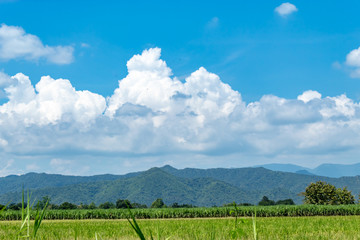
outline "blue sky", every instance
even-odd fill
[[[0,1],[0,80],[0,143],[2,168],[0,175],[25,173],[29,171],[65,173],[70,174],[121,173],[169,164],[179,167],[236,167],[277,162],[314,166],[327,162],[340,163],[358,163],[360,108],[360,20],[358,13],[360,1],[293,1],[289,3],[278,1],[184,1],[177,3],[170,1],[134,1],[130,2],[110,1]]]

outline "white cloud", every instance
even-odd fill
[[[44,45],[38,37],[34,35],[26,33],[21,27],[9,26],[2,24],[0,28],[0,60],[7,61],[13,59],[19,59],[34,60],[45,59],[49,62],[56,64],[70,64],[73,60],[73,53],[74,49],[70,46],[53,46]]]
[[[283,3],[279,6],[275,8],[275,12],[277,12],[280,16],[285,17],[297,11],[298,11],[298,10],[295,5],[292,4],[288,2],[284,3]]]
[[[6,176],[11,174],[15,174],[11,171],[11,166],[13,165],[14,161],[15,160],[11,160],[3,161],[5,160],[0,160],[1,167],[0,168],[0,177]]]
[[[8,85],[11,81],[10,75],[9,77],[7,74],[6,74],[2,72],[0,72],[0,88],[3,88]]]
[[[351,52],[347,54],[346,58],[346,62],[345,62],[350,68],[351,66],[350,75],[351,77],[356,78],[360,78],[360,47],[357,49],[355,49],[351,51]]]
[[[29,78],[20,72],[12,77],[13,84],[5,88],[9,101],[0,106],[0,113],[7,115],[11,119],[21,122],[27,125],[32,124],[40,125],[53,124],[64,122],[70,122],[74,121],[83,124],[87,124],[103,113],[106,107],[105,98],[97,94],[92,93],[88,91],[76,91],[68,80],[64,79],[53,79],[48,76],[43,76],[35,88],[31,84]]]
[[[350,66],[360,67],[360,47],[357,49],[355,49],[350,52],[346,57],[346,64]]]
[[[298,100],[301,100],[306,103],[314,99],[321,99],[321,95],[320,93],[316,91],[315,91],[310,90],[306,91],[302,94],[297,97]]]
[[[29,171],[33,172],[36,171],[40,170],[40,167],[35,163],[31,163],[33,164],[26,165],[26,170]]]
[[[119,82],[119,86],[107,100],[103,96],[87,91],[77,91],[67,79],[54,79],[49,76],[43,76],[34,87],[28,77],[20,73],[10,77],[5,74],[0,75],[3,91],[9,100],[0,106],[0,153],[12,159],[21,156],[31,156],[36,159],[49,157],[54,159],[49,163],[52,171],[64,172],[82,165],[81,172],[87,172],[90,164],[101,166],[104,172],[109,163],[109,171],[118,164],[119,159],[130,161],[132,166],[148,166],[153,165],[162,159],[177,159],[175,165],[181,167],[185,167],[185,161],[190,164],[192,159],[202,159],[204,155],[213,159],[217,156],[222,156],[221,163],[226,163],[227,156],[232,155],[233,166],[243,159],[306,159],[310,156],[347,156],[352,152],[356,157],[360,151],[360,105],[345,95],[324,98],[318,91],[308,90],[301,94],[295,99],[286,99],[271,95],[265,95],[258,101],[247,103],[242,101],[240,93],[221,81],[220,77],[201,67],[192,73],[182,82],[172,75],[172,71],[161,58],[161,49],[153,48],[131,58],[127,63],[128,75]],[[88,156],[92,156],[93,162],[87,161]],[[139,164],[145,159],[152,159],[145,163]],[[33,166],[30,161],[23,166]],[[106,158],[107,162],[97,160]]]

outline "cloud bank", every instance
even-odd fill
[[[70,46],[52,46],[44,45],[40,39],[36,36],[31,34],[26,33],[21,27],[9,26],[2,24],[0,28],[0,60],[5,61],[16,59],[35,60],[44,59],[51,63],[58,64],[70,64],[73,60],[73,53],[74,49]]]
[[[189,75],[183,82],[172,75],[172,71],[161,58],[161,49],[153,48],[133,57],[127,62],[128,75],[120,81],[112,96],[106,98],[95,93],[76,90],[67,79],[55,79],[45,75],[34,87],[26,75],[19,73],[11,77],[3,73],[0,74],[0,88],[7,100],[4,104],[0,105],[0,152],[15,159],[20,156],[49,157],[49,167],[61,166],[59,172],[68,161],[60,157],[86,155],[128,158],[171,155],[184,156],[227,156],[233,154],[240,156],[236,161],[261,157],[274,159],[284,156],[294,159],[310,155],[324,155],[340,153],[346,153],[360,149],[360,105],[343,94],[335,97],[324,97],[316,91],[309,90],[301,94],[295,99],[287,99],[272,95],[265,95],[258,101],[247,103],[242,100],[241,94],[222,81],[217,75],[209,72],[202,67]]]
[[[283,3],[279,6],[275,8],[275,12],[279,14],[280,16],[285,17],[297,11],[298,11],[298,10],[295,5],[292,4],[288,2],[284,3]]]

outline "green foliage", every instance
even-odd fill
[[[0,212],[3,211],[5,211],[6,210],[6,206],[1,204],[0,205]]]
[[[8,209],[11,210],[20,210],[22,207],[22,203],[11,203],[10,205],[9,203]],[[26,203],[25,206],[26,208]]]
[[[107,202],[100,204],[98,208],[101,209],[111,209],[116,208],[115,204],[110,202]]]
[[[131,204],[132,208],[138,208],[142,209],[143,208],[147,208],[147,205],[134,202],[132,203]]]
[[[266,196],[263,196],[262,200],[257,204],[260,206],[268,206],[275,205],[275,201],[271,200]]]
[[[238,206],[253,206],[253,204],[249,203],[239,203]]]
[[[342,188],[344,189],[338,188],[336,190],[336,197],[335,204],[339,205],[340,204],[354,204],[355,202],[355,198],[352,194],[351,191],[347,190],[347,187]]]
[[[29,193],[28,191],[27,198],[27,203],[25,204],[24,190],[22,191],[21,216],[21,224],[20,229],[17,234],[17,239],[22,239],[20,238],[29,239],[35,239],[45,214],[46,209],[48,204],[48,202],[46,202],[42,210],[40,212],[39,207],[40,203],[38,202],[36,211],[34,216],[33,217],[34,221],[33,230],[32,234],[30,236],[30,228],[31,210],[32,206],[30,204],[30,198]]]
[[[279,200],[274,204],[277,205],[295,205],[294,201],[291,199],[285,199],[283,200]]]
[[[238,216],[249,217],[255,214],[259,217],[276,217],[285,216],[289,217],[306,216],[332,216],[339,215],[343,216],[356,215],[360,215],[360,205],[356,204],[350,205],[286,205],[264,206],[238,206]],[[137,219],[182,218],[219,218],[235,216],[231,213],[232,207],[218,207],[216,208],[158,208],[136,209],[132,209],[132,212]],[[127,209],[96,209],[92,210],[86,209],[78,209],[74,210],[47,210],[44,219],[52,220],[59,219],[125,219],[128,217],[128,213]],[[9,210],[3,212],[0,216],[0,220],[22,220],[21,211],[15,211]],[[32,220],[34,217],[35,211],[30,211]]]
[[[245,220],[243,219],[240,220],[240,222],[238,221],[239,209],[236,203],[234,201],[232,204],[233,210],[230,210],[230,214],[235,216],[234,225],[234,229],[230,231],[231,238],[234,239],[239,239],[237,238],[241,237],[242,233],[241,229],[239,227],[239,223],[245,223]]]
[[[130,218],[127,218],[127,219],[131,226],[134,230],[138,236],[141,240],[146,240],[144,235],[141,229],[136,221],[135,217],[132,213],[130,209],[131,208],[128,208],[129,212]],[[131,221],[130,219],[131,217]]]
[[[52,199],[48,196],[44,196],[43,198],[42,196],[42,200],[38,201],[38,206],[41,210],[42,209],[46,206],[44,205],[48,206],[50,204],[51,200]]]
[[[97,208],[94,202],[91,202],[88,207],[88,209],[96,209]]]
[[[190,204],[179,204],[176,202],[172,204],[171,203],[170,208],[192,208],[197,207]]]
[[[61,204],[60,203],[59,209],[65,210],[72,209],[77,209],[77,205],[73,204],[74,203],[65,202]]]
[[[131,208],[129,209],[133,208],[131,203],[128,199],[122,200],[124,199],[118,199],[116,202],[116,208],[121,209],[121,208],[124,209]]]
[[[162,199],[160,198],[156,199],[151,205],[151,208],[162,208],[166,207],[166,206]]]
[[[359,239],[360,216],[342,216],[320,217],[265,217],[263,218],[256,215],[256,230],[258,239],[322,239],[340,240],[351,239]],[[148,240],[150,233],[150,229],[153,231],[154,239],[158,239],[157,234],[160,233],[160,239],[165,240],[165,237],[171,237],[170,240],[176,240],[180,239],[187,240],[223,240],[231,239],[231,231],[234,227],[234,218],[209,218],[205,219],[190,218],[186,219],[148,220],[135,219]],[[67,239],[95,240],[95,232],[98,240],[123,239],[139,239],[138,237],[127,221],[119,220],[107,221],[94,219],[90,221],[86,220],[69,221],[65,220],[53,221],[43,221],[36,237],[40,240]],[[0,240],[15,240],[19,225],[19,221],[0,221]],[[240,239],[250,240],[254,238],[253,223],[250,217],[246,222],[237,225],[242,234]],[[124,211],[128,216],[128,211]]]
[[[47,200],[43,206],[42,207],[39,206],[41,205],[40,202],[38,202],[36,212],[35,211],[34,224],[33,236],[35,239],[38,230],[39,230],[41,224],[45,214],[45,211],[50,200],[50,198],[43,198],[43,200]],[[40,212],[41,207],[42,208],[42,209]],[[43,205],[43,202],[42,203]]]
[[[319,181],[315,183],[311,183],[307,188],[306,186],[305,192],[301,193],[305,196],[304,202],[305,204],[328,205],[350,204],[354,204],[355,200],[354,196],[348,191],[346,187],[342,189],[336,187],[330,184],[323,181]]]

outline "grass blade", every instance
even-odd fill
[[[40,227],[42,221],[44,217],[46,209],[48,205],[49,201],[47,201],[43,209],[42,210],[40,214],[39,209],[39,203],[37,204],[37,208],[34,221],[34,225],[33,236],[35,239],[38,230]]]
[[[128,208],[130,216],[133,222],[132,223],[128,217],[127,219],[130,224],[141,240],[146,240],[145,237],[136,221],[135,217],[134,216],[130,209],[131,208]]]
[[[257,236],[256,221],[256,208],[255,210],[255,214],[253,215],[252,216],[253,228],[253,232],[254,240],[257,240]]]

